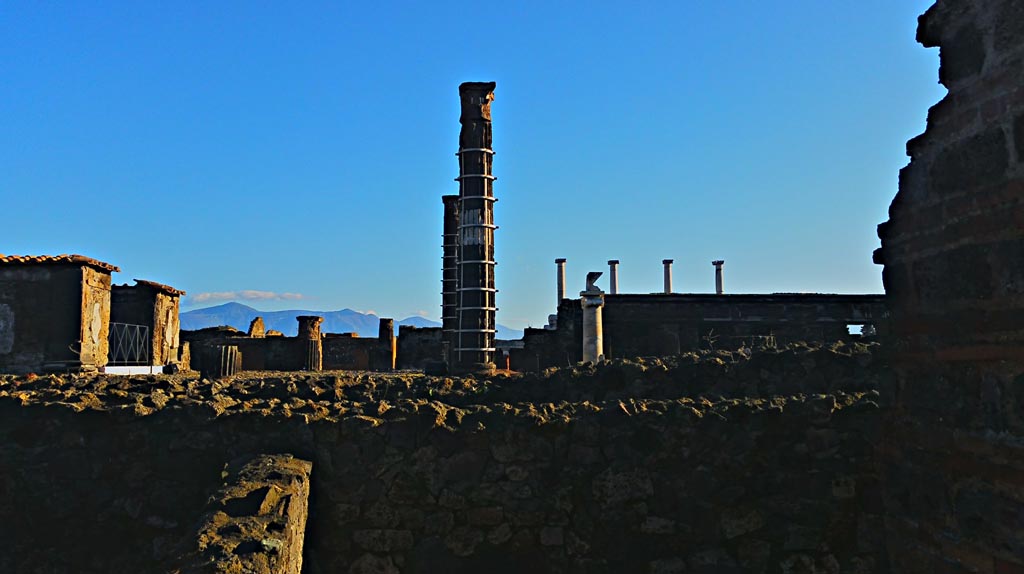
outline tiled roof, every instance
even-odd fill
[[[146,280],[134,279],[136,284],[150,287],[170,295],[177,296],[184,296],[187,292],[166,285],[151,281]]]
[[[4,255],[0,254],[0,265],[19,264],[78,264],[95,268],[99,270],[110,272],[120,272],[119,268],[113,265],[94,259],[80,255],[72,254],[28,256]]]

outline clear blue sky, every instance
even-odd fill
[[[662,258],[674,258],[676,291],[713,291],[713,259],[726,259],[726,289],[731,292],[881,292],[880,267],[871,264],[876,224],[884,220],[905,158],[904,142],[923,130],[927,109],[945,93],[937,81],[937,53],[914,43],[916,18],[931,1],[829,0],[622,2],[276,2],[42,2],[13,0],[0,4],[0,210],[0,254],[82,253],[122,266],[117,282],[144,277],[205,295],[191,305],[219,303],[231,292],[258,308],[357,309],[400,318],[417,313],[439,318],[441,194],[457,193],[458,83],[465,81],[497,81],[494,107],[499,322],[515,328],[542,324],[554,305],[554,257],[568,257],[569,292],[582,290],[587,270],[606,270],[606,259],[620,258],[620,288],[627,293],[660,290]]]

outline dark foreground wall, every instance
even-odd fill
[[[1024,4],[1020,0],[941,0],[920,19],[917,39],[927,47],[940,47],[940,80],[950,93],[929,111],[927,131],[907,144],[911,163],[901,171],[899,191],[890,208],[890,221],[878,227],[882,245],[875,258],[884,265],[884,280],[894,316],[893,335],[888,341],[901,362],[899,383],[890,399],[896,408],[885,435],[887,530],[895,572],[1024,573],[1024,312]]]
[[[313,463],[303,571],[307,573],[520,572],[839,572],[886,572],[879,482],[872,456],[881,414],[870,395],[840,393],[807,398],[760,400],[636,400],[565,403],[485,404],[489,387],[451,379],[381,379],[369,390],[347,380],[300,376],[205,387],[192,379],[65,381],[53,379],[0,385],[0,524],[6,524],[0,572],[162,572],[172,567],[193,541],[208,496],[220,487],[226,464],[260,453],[289,453]],[[428,398],[396,397],[445,395],[457,408]],[[717,358],[700,368],[728,370]],[[578,383],[602,385],[599,373]],[[639,365],[636,372],[663,367]]]

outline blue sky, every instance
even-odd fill
[[[569,292],[582,290],[586,271],[606,269],[605,260],[620,258],[620,290],[649,293],[661,289],[661,259],[674,257],[677,292],[713,291],[713,259],[726,259],[726,289],[731,292],[881,292],[880,267],[871,264],[876,224],[884,220],[905,157],[904,142],[922,131],[927,109],[945,94],[937,82],[937,53],[914,43],[916,18],[931,2],[809,0],[664,2],[377,3],[191,2],[3,2],[0,8],[0,196],[4,208],[0,254],[83,253],[121,266],[116,282],[147,278],[187,289],[193,306],[234,298],[266,310],[287,308],[372,310],[386,316],[439,315],[441,194],[457,193],[458,83],[465,81],[497,81],[494,121],[499,322],[515,328],[542,324],[554,305],[554,257],[567,257]]]

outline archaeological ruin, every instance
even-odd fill
[[[0,257],[0,479],[1,572],[34,573],[294,574],[537,573],[762,574],[1024,574],[1024,74],[1024,4],[1016,0],[938,0],[918,21],[918,42],[940,50],[939,80],[949,93],[929,110],[926,132],[912,140],[874,259],[882,273],[885,295],[743,294],[726,290],[724,260],[714,259],[715,293],[674,293],[671,258],[663,261],[664,288],[656,293],[622,293],[618,260],[608,260],[607,293],[597,285],[603,274],[590,269],[583,292],[566,293],[567,259],[556,259],[556,310],[545,329],[528,329],[520,342],[496,341],[491,101],[495,83],[460,85],[459,195],[442,195],[441,328],[394,327],[392,319],[381,319],[377,338],[322,332],[322,316],[299,316],[296,337],[270,332],[259,318],[244,332],[227,326],[181,332],[177,313],[182,290],[147,281],[112,286],[115,266],[78,255]],[[102,371],[122,357],[115,348],[114,324],[131,325],[134,366],[150,369],[120,376]]]

